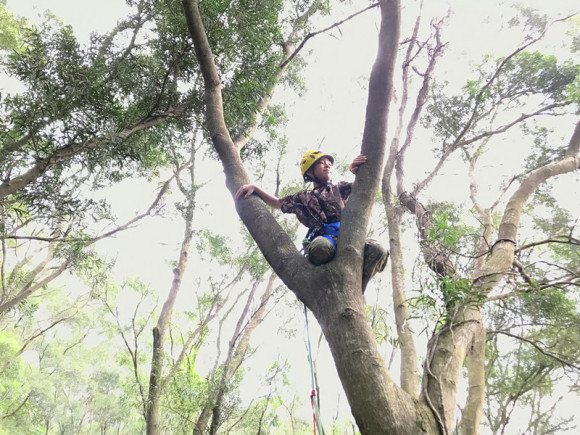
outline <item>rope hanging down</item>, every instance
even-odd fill
[[[315,379],[313,362],[311,348],[307,308],[304,304],[304,308],[306,323],[307,337],[308,357],[310,364],[312,387],[311,395],[310,396],[313,413],[314,427],[314,435],[318,434],[317,433],[317,428],[319,434],[323,435],[323,431],[319,416],[318,401],[316,395],[316,384]]]

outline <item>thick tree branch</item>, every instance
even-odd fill
[[[56,150],[48,157],[37,160],[36,164],[22,174],[15,177],[0,184],[0,199],[1,199],[22,189],[39,178],[58,163],[95,148],[101,147],[112,142],[122,141],[134,133],[149,128],[159,125],[167,120],[180,114],[185,109],[183,107],[169,109],[163,113],[150,117],[120,131],[109,137],[100,137],[86,144],[71,144]]]
[[[198,8],[196,0],[183,0],[184,10],[190,34],[194,43],[195,50],[205,84],[206,117],[207,121],[206,127],[222,163],[226,177],[226,186],[233,195],[242,184],[247,184],[249,180],[239,155],[239,151],[230,136],[224,120],[220,80]],[[303,291],[309,285],[305,274],[294,274],[294,270],[314,271],[314,267],[298,251],[286,233],[259,199],[254,196],[247,199],[236,201],[237,211],[268,262],[288,287],[303,301],[313,297]]]
[[[574,171],[580,168],[580,154],[572,154],[570,151],[564,159],[544,165],[528,174],[519,187],[509,200],[503,215],[498,231],[498,240],[494,245],[488,258],[476,277],[480,284],[488,291],[497,283],[513,263],[517,233],[521,212],[530,195],[544,182],[552,177]],[[569,150],[579,150],[580,134],[580,122],[578,122],[567,148]]]

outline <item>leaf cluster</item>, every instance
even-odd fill
[[[200,3],[200,8],[217,68],[220,74],[223,97],[223,106],[226,123],[230,128],[232,136],[236,136],[246,131],[248,127],[254,123],[256,109],[261,99],[268,95],[276,77],[283,54],[282,49],[283,40],[280,29],[280,16],[284,3],[279,0],[241,0],[229,1],[219,0]]]
[[[580,77],[580,65],[568,61],[559,64],[556,57],[538,52],[522,51],[508,58],[493,59],[490,55],[479,67],[479,77],[468,80],[459,95],[446,95],[445,84],[434,85],[432,89],[432,97],[422,121],[424,126],[432,130],[438,138],[443,139],[442,151],[463,138],[464,130],[468,125],[473,134],[484,132],[499,110],[507,111],[516,108],[520,111],[528,106],[530,101],[539,102],[535,108],[541,107],[546,113],[559,114],[564,113],[554,105],[564,106],[571,103],[578,105],[577,90]]]

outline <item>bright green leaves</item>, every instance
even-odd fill
[[[447,308],[464,307],[481,307],[486,298],[486,294],[481,292],[477,287],[475,287],[470,279],[454,279],[445,277],[440,282],[440,291]]]
[[[433,226],[427,238],[427,243],[432,243],[436,241],[440,243],[448,249],[454,249],[461,235],[460,231],[458,230],[448,222],[448,215],[445,213],[433,216]]]
[[[423,311],[436,322],[438,328],[448,324],[453,318],[455,309],[460,308],[479,308],[483,306],[487,295],[479,290],[473,283],[471,279],[461,278],[445,277],[435,282],[431,281],[423,285],[419,296],[409,299],[410,306],[416,310]]]
[[[199,233],[199,238],[196,247],[202,258],[212,260],[223,266],[229,265],[238,267],[243,270],[247,270],[253,278],[258,278],[262,276],[269,270],[269,266],[259,251],[255,247],[254,243],[248,233],[246,241],[248,246],[254,245],[254,249],[248,249],[244,252],[240,252],[232,245],[232,241],[224,236],[205,230]]]
[[[570,62],[566,62],[559,65],[555,56],[543,54],[539,52],[532,52],[523,51],[510,59],[505,65],[499,78],[493,89],[498,98],[506,99],[512,102],[521,102],[521,98],[536,94],[541,95],[554,102],[561,102],[570,98],[568,90],[571,84],[575,82],[580,73],[580,65],[575,65]]]
[[[15,17],[5,9],[6,0],[0,0],[0,51],[10,51],[14,50],[19,51],[21,48],[21,31],[28,25],[25,19]]]
[[[232,250],[230,245],[230,241],[223,236],[206,231],[203,231],[197,245],[197,251],[203,255],[208,253],[210,257],[215,259],[218,263],[222,265],[231,263],[233,258]]]
[[[483,124],[492,120],[492,116],[501,110],[505,112],[517,108],[519,117],[522,111],[537,111],[553,114],[563,114],[561,107],[572,103],[578,106],[579,96],[580,65],[569,62],[559,63],[555,56],[536,52],[522,51],[507,59],[494,59],[488,56],[479,69],[480,77],[468,80],[460,95],[446,95],[444,86],[434,86],[431,102],[423,119],[424,125],[434,131],[435,135],[444,140],[444,147],[461,139],[464,129],[469,125],[474,132],[482,128]]]

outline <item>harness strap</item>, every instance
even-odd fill
[[[310,243],[315,237],[322,236],[328,239],[333,245],[336,250],[337,247],[336,242],[333,238],[339,236],[340,222],[335,222],[333,223],[323,223],[321,228],[316,231],[308,231],[306,238]]]

